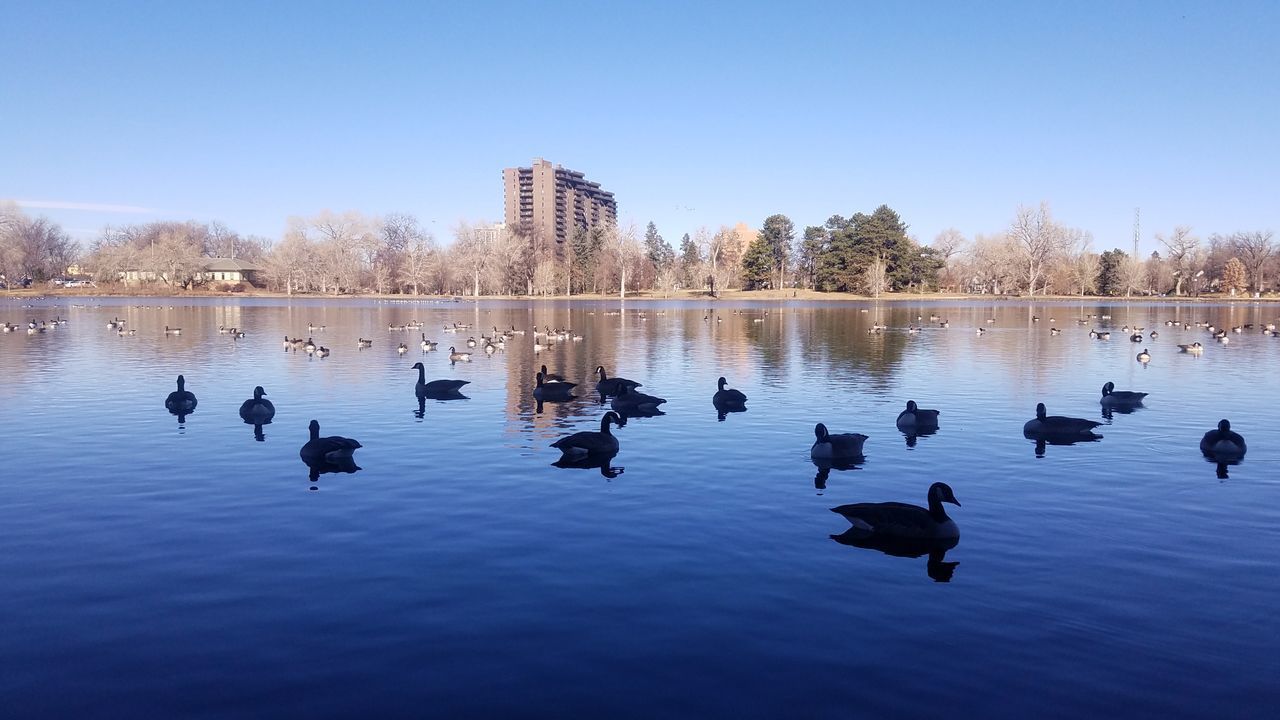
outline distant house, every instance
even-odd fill
[[[209,258],[204,266],[202,276],[204,280],[209,282],[244,283],[253,284],[260,269],[257,265],[233,258]]]
[[[261,269],[255,264],[233,258],[202,258],[200,269],[195,271],[192,279],[198,282],[225,283],[229,284],[242,283],[254,284]],[[146,282],[170,281],[165,273],[149,270],[130,269],[119,272],[120,280],[127,284],[138,284]]]

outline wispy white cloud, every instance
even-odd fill
[[[102,203],[90,203],[59,201],[32,200],[17,199],[13,201],[21,207],[39,209],[82,211],[123,214],[157,214],[163,212],[157,209],[136,206]]]

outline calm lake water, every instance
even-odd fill
[[[1275,431],[1280,339],[1261,334],[1280,306],[1140,304],[688,304],[651,302],[459,303],[350,301],[0,300],[0,319],[23,327],[0,337],[0,468],[0,715],[7,717],[939,717],[1273,717],[1280,698],[1280,503],[1280,442]],[[622,449],[604,468],[561,468],[550,442],[570,432],[597,428],[604,409],[591,393],[538,410],[530,391],[542,363],[590,389],[597,364],[668,399],[663,417],[634,418],[616,432]],[[894,500],[922,504],[933,480],[949,482],[963,506],[947,508],[962,530],[959,544],[941,557],[897,557],[832,541],[850,525],[828,509],[844,503]],[[583,336],[535,354],[533,333],[511,339],[505,351],[451,366],[446,347],[508,326],[570,328]],[[298,453],[313,418],[329,433],[359,439],[358,473],[310,476]],[[1054,413],[1104,421],[1099,442],[1041,448],[1021,434],[1038,401]],[[808,459],[815,422],[868,435],[862,464],[824,474]],[[1249,454],[1224,477],[1198,453],[1198,438],[1225,416],[1249,440]],[[433,378],[469,379],[464,400],[429,401],[417,417],[415,361]],[[939,432],[910,442],[893,424],[908,398],[941,411]],[[1143,409],[1104,419],[1098,400],[1103,382],[1151,393]],[[260,384],[278,410],[260,442],[236,411]],[[711,401],[718,375],[748,395],[747,411],[719,417]],[[200,404],[181,424],[163,405],[180,373]],[[1168,320],[1254,326],[1218,345],[1204,329],[1165,326]],[[325,360],[281,348],[285,334],[332,348]],[[387,330],[416,319],[441,351],[422,354],[419,333]],[[1122,325],[1158,330],[1161,337],[1131,344]],[[106,325],[117,316],[137,335],[120,337]],[[1199,358],[1176,350],[1196,339],[1207,347]],[[26,322],[68,322],[29,336]],[[440,329],[453,321],[477,326],[454,336]],[[1090,327],[1114,332],[1111,341],[1090,340]],[[244,329],[243,340],[218,332],[219,325]]]

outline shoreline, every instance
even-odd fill
[[[728,290],[714,297],[705,291],[683,291],[669,294],[647,291],[629,293],[625,300],[614,293],[534,296],[518,295],[483,295],[478,298],[468,295],[421,295],[369,293],[334,295],[311,293],[287,293],[261,290],[234,293],[208,290],[165,292],[135,292],[107,286],[91,292],[70,291],[60,288],[12,290],[0,290],[0,298],[13,299],[86,298],[251,298],[317,300],[386,300],[436,302],[517,301],[617,301],[732,302],[755,301],[783,303],[788,301],[848,303],[953,302],[983,301],[997,303],[1069,302],[1094,303],[1140,302],[1149,303],[1235,303],[1239,302],[1280,303],[1280,294],[1255,298],[1248,295],[1152,296],[1125,297],[1060,295],[1026,296],[950,293],[894,293],[878,297],[839,292],[830,293],[810,290],[782,291]]]

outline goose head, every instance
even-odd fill
[[[313,419],[309,424],[309,434],[311,440],[319,440],[319,425],[318,421]]]
[[[818,442],[826,442],[829,436],[829,432],[826,426],[822,422],[815,425],[815,435]]]
[[[1040,420],[1044,420],[1047,414],[1046,407],[1044,403],[1038,403],[1036,407],[1036,417]]]
[[[424,365],[420,362],[415,362],[411,367],[412,370],[424,371],[425,369]]]
[[[1231,426],[1229,420],[1223,418],[1218,424],[1218,431],[1225,434],[1230,431]]]
[[[261,400],[266,394],[264,388],[261,386],[257,386],[254,388],[253,395],[255,400]]]
[[[909,400],[906,404],[906,411],[914,414],[918,408],[917,403],[913,400]]]
[[[608,379],[604,368],[601,364],[594,370],[601,380]]]
[[[183,391],[185,384],[185,379],[183,375],[178,375],[176,383],[178,391]]]
[[[727,382],[726,377],[720,376],[717,381],[718,390],[724,391]]]
[[[961,503],[957,500],[951,487],[947,484],[943,482],[935,482],[929,487],[928,496],[931,505],[944,502],[953,504],[961,507]]]
[[[1105,383],[1102,389],[1102,395],[1105,397],[1111,394],[1114,390],[1114,383],[1109,381]]]

